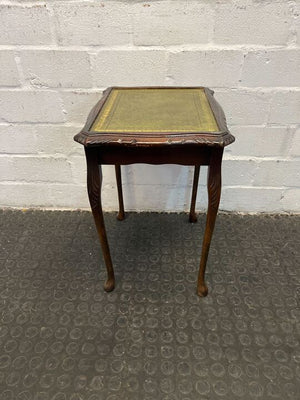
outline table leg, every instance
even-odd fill
[[[125,216],[124,209],[123,196],[122,189],[121,170],[121,169],[120,165],[115,165],[115,169],[117,185],[118,194],[119,206],[119,212],[117,216],[117,219],[121,221],[124,220]]]
[[[107,270],[107,279],[104,285],[104,289],[108,292],[114,290],[115,283],[114,272],[106,233],[103,215],[101,201],[101,196],[102,174],[101,166],[98,165],[97,150],[96,152],[94,148],[90,149],[86,148],[87,174],[87,186],[89,199],[90,203],[102,250]]]
[[[189,218],[189,222],[193,223],[197,222],[197,217],[195,212],[195,208],[197,193],[199,178],[200,166],[195,164],[194,173],[193,185],[191,202]]]
[[[222,159],[223,149],[216,149],[212,152],[210,164],[208,168],[208,180],[207,184],[208,194],[208,207],[204,237],[202,247],[202,251],[199,272],[198,279],[197,292],[199,296],[203,297],[207,295],[208,289],[205,283],[205,272],[209,250],[218,210],[221,192],[221,165]]]

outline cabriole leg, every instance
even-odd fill
[[[105,261],[107,272],[107,279],[104,285],[104,289],[108,292],[114,290],[115,283],[114,272],[106,233],[103,215],[101,201],[101,196],[102,174],[101,166],[98,166],[97,149],[93,148],[90,149],[86,148],[85,150],[86,154],[87,166],[87,187],[89,199],[92,211],[100,242],[102,248],[103,256]]]
[[[208,207],[205,230],[202,247],[202,251],[199,272],[198,279],[197,292],[199,296],[203,297],[207,295],[208,289],[205,283],[205,272],[209,250],[210,246],[216,218],[218,210],[221,192],[221,165],[222,159],[223,149],[216,149],[212,152],[210,164],[208,170],[208,180],[207,184],[208,194]]]

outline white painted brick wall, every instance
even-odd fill
[[[237,86],[243,59],[243,53],[238,50],[233,50],[223,49],[221,50],[203,50],[201,51],[197,50],[191,51],[187,50],[170,52],[168,75],[173,77],[174,81],[182,83],[182,85],[194,85],[194,82],[203,82],[203,85],[207,86],[222,87],[228,87]]]
[[[78,0],[52,1],[0,0],[0,206],[67,208],[88,208],[86,188],[86,169],[83,148],[73,141],[73,137],[82,127],[89,111],[100,97],[104,88],[113,85],[206,85],[214,89],[216,97],[225,110],[229,126],[237,141],[225,149],[223,175],[223,190],[220,208],[224,210],[264,212],[300,211],[300,95],[299,22],[300,0],[168,0],[143,2],[139,0]],[[126,209],[137,210],[179,211],[188,209],[193,175],[192,167],[134,165],[123,167],[124,195]],[[113,166],[104,166],[103,203],[106,210],[117,209],[117,196]],[[207,167],[201,169],[197,209],[205,209],[207,202],[205,183]]]
[[[132,23],[131,5],[126,2],[118,1],[90,1],[64,2],[62,5],[60,1],[55,1],[52,8],[54,16],[53,21],[56,27],[57,43],[62,46],[102,46],[106,47],[126,45],[131,47]]]
[[[215,33],[214,40],[217,43],[232,45],[238,44],[242,45],[246,44],[264,46],[280,45],[285,46],[289,38],[289,31],[293,15],[291,12],[292,2],[284,1],[267,1],[262,0],[258,1],[225,1],[216,8],[215,26],[214,33]]]
[[[58,92],[50,91],[41,91],[24,89],[26,90],[0,90],[0,105],[1,109],[0,122],[9,122],[7,123],[16,122],[38,123],[40,122],[55,123],[64,122],[65,118],[62,109],[62,105],[60,96]]]
[[[39,157],[28,155],[29,156],[17,155],[8,155],[0,157],[0,180],[5,182],[24,181],[39,182],[68,183],[72,179],[70,162],[64,157],[59,157],[39,156]]]
[[[0,41],[1,45],[48,45],[52,43],[51,30],[50,24],[49,11],[46,6],[46,3],[42,2],[40,4],[32,5],[32,3],[28,3],[21,1],[8,2],[6,1],[1,1],[0,14]]]
[[[133,44],[139,46],[181,45],[185,43],[191,44],[208,43],[212,35],[214,23],[214,6],[208,2],[191,2],[184,4],[184,2],[176,1],[171,4],[169,1],[159,2],[159,5],[147,3],[142,8],[140,2],[134,5],[132,14],[133,28]]]
[[[90,66],[90,59],[89,54],[85,51],[59,50],[41,50],[37,52],[35,49],[30,51],[24,51],[20,52],[20,61],[22,66],[24,77],[28,84],[38,88],[47,87],[82,88],[88,88],[93,86],[92,77]]]
[[[254,87],[260,87],[264,86],[273,87],[300,87],[300,81],[299,67],[300,63],[300,52],[295,49],[291,50],[277,50],[265,51],[267,50],[251,51],[245,57],[241,83],[243,86]]]
[[[121,50],[99,51],[95,54],[92,55],[92,62],[94,77],[94,82],[97,87],[103,87],[116,85],[121,86],[121,85],[126,86],[134,84],[135,85],[150,85],[156,82],[156,85],[163,85],[165,82],[167,63],[166,51],[150,49],[136,50],[135,49],[127,50]]]
[[[3,86],[11,87],[15,87],[20,85],[20,81],[16,63],[15,60],[15,55],[13,51],[6,51],[4,50],[0,52],[0,61],[1,69],[0,80],[0,84],[3,88]]]
[[[299,88],[294,90],[278,91],[274,91],[270,104],[270,110],[268,122],[271,124],[283,124],[287,126],[294,125],[299,125],[299,117],[300,111],[299,107],[300,101],[300,92]],[[298,74],[299,72],[299,66],[298,68]]]

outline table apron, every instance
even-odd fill
[[[187,145],[183,146],[145,147],[129,147],[108,146],[104,146],[91,148],[87,151],[97,151],[98,164],[117,164],[124,165],[137,163],[156,164],[168,164],[191,165],[210,165],[211,155],[214,150],[212,147],[204,146],[189,146]]]

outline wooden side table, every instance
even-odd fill
[[[124,212],[120,165],[136,163],[195,165],[191,205],[189,217],[190,222],[196,222],[195,207],[200,165],[208,165],[208,209],[198,279],[197,292],[199,296],[207,296],[208,290],[204,280],[206,265],[221,194],[221,166],[224,147],[235,140],[228,130],[224,113],[214,98],[212,90],[202,87],[114,87],[106,90],[102,98],[92,110],[82,131],[75,136],[74,140],[84,145],[87,163],[87,186],[89,199],[97,230],[107,270],[107,278],[104,287],[107,292],[113,290],[115,285],[114,272],[105,227],[101,203],[102,164],[115,164],[119,203],[118,220],[124,219]]]

